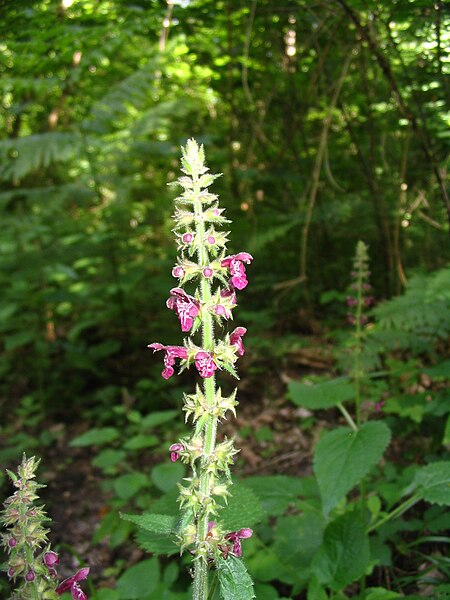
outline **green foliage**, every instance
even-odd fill
[[[221,596],[223,600],[251,600],[256,598],[253,587],[253,583],[245,567],[243,561],[231,555],[227,560],[219,558],[217,564],[217,570],[219,581]]]
[[[345,426],[324,434],[316,446],[314,466],[322,499],[324,514],[327,515],[354,486],[362,480],[379,461],[390,440],[391,434],[387,425],[380,421],[363,424],[360,429],[356,432]]]
[[[419,496],[428,502],[450,506],[450,461],[437,461],[426,466],[417,471],[414,482],[419,488],[418,492]]]
[[[339,590],[344,588],[349,584],[358,579],[364,574],[368,566],[370,558],[369,541],[363,524],[358,517],[350,512],[337,518],[328,525],[324,531],[323,544],[314,558],[312,567],[320,582],[327,585],[334,590]]]
[[[345,378],[339,378],[330,381],[326,381],[314,384],[313,385],[300,383],[296,381],[289,382],[288,387],[290,398],[296,405],[305,407],[313,410],[329,408],[343,402],[350,400],[354,397],[354,389],[351,383]]]
[[[156,588],[158,584],[160,576],[159,564],[157,558],[151,558],[140,562],[126,570],[120,577],[117,582],[117,588],[120,600],[141,600],[148,597]]]

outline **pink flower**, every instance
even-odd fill
[[[29,570],[26,574],[25,576],[25,580],[28,582],[33,582],[35,579],[35,574],[33,570]]]
[[[237,351],[240,356],[244,355],[245,351],[242,340],[242,336],[243,337],[247,331],[247,329],[243,327],[238,327],[230,334],[230,344],[237,346]]]
[[[205,267],[203,270],[203,274],[205,278],[210,278],[213,276],[214,272],[210,267]]]
[[[183,243],[188,244],[189,244],[193,241],[194,237],[192,233],[191,233],[188,232],[183,234],[182,239]]]
[[[58,554],[52,551],[51,551],[44,553],[43,560],[45,565],[49,568],[51,568],[59,564],[59,558]]]
[[[212,376],[217,368],[217,366],[211,353],[202,351],[196,353],[195,360],[195,365],[198,370],[201,377],[204,378],[208,378]]]
[[[215,237],[211,235],[207,238],[208,243],[212,245],[216,243]]]
[[[181,326],[181,330],[185,332],[189,331],[193,325],[194,319],[199,313],[200,306],[197,300],[193,297],[189,295],[181,288],[173,288],[170,292],[171,296],[166,303],[168,308],[176,313],[179,318]]]
[[[246,276],[246,272],[243,262],[250,264],[253,258],[249,253],[242,252],[235,255],[229,256],[222,260],[221,265],[223,267],[229,267],[231,278],[231,284],[239,290],[244,289],[248,283]]]
[[[184,269],[180,266],[175,266],[172,270],[172,276],[179,279],[183,277],[185,273]]]
[[[174,373],[173,365],[175,364],[175,358],[187,359],[187,352],[186,348],[179,346],[165,346],[159,343],[152,343],[147,346],[155,351],[163,350],[165,351],[164,362],[165,368],[162,372],[163,379],[169,379]]]
[[[230,540],[233,544],[233,553],[238,557],[242,557],[242,549],[240,540],[243,539],[250,538],[254,532],[248,528],[243,528],[236,532],[231,532],[225,535],[225,539]]]
[[[218,304],[213,307],[213,309],[215,314],[224,318],[227,319],[231,318],[232,314],[230,310],[223,305],[219,304]]]
[[[220,291],[220,296],[223,298],[230,298],[230,300],[231,304],[236,305],[237,303],[237,298],[235,288],[231,281],[230,281],[227,288]]]
[[[61,582],[56,589],[56,593],[60,595],[67,591],[71,591],[72,599],[75,600],[88,600],[87,595],[83,592],[78,584],[79,581],[86,579],[89,573],[89,567],[78,570],[72,577],[70,577]]]
[[[358,303],[357,299],[355,297],[351,296],[347,296],[346,301],[347,305],[350,307],[356,306]]]
[[[183,444],[179,443],[174,443],[176,444],[172,444],[169,448],[170,454],[170,458],[172,462],[176,462],[180,457],[180,452],[181,452],[185,450],[185,446]]]
[[[13,547],[17,546],[17,540],[14,538],[12,537],[8,540],[8,544],[9,548],[15,548]]]

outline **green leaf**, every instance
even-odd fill
[[[297,569],[308,568],[315,553],[319,548],[321,544],[326,523],[322,514],[314,509],[305,508],[303,514],[299,515],[289,515],[278,519],[275,532],[275,543],[273,547],[274,551],[282,562],[291,565]]]
[[[326,592],[320,583],[317,577],[313,576],[310,580],[307,591],[307,600],[328,600],[328,596]]]
[[[340,403],[350,400],[354,397],[354,388],[347,378],[339,378],[311,385],[295,381],[289,382],[288,389],[291,400],[297,405],[313,410],[330,408]]]
[[[174,463],[163,463],[154,467],[151,472],[151,478],[154,483],[161,491],[166,492],[175,487],[177,484],[183,477],[185,473],[185,468],[181,463],[178,462]]]
[[[95,428],[91,429],[83,434],[71,440],[69,445],[73,447],[81,447],[93,445],[100,445],[111,442],[115,440],[119,437],[119,432],[116,428],[110,427],[103,428]]]
[[[177,520],[174,516],[151,513],[145,513],[141,515],[136,515],[124,513],[120,513],[120,517],[125,520],[129,521],[137,525],[143,529],[157,534],[168,535],[173,534],[176,530]]]
[[[157,437],[153,435],[138,434],[132,437],[124,444],[124,448],[128,450],[134,450],[151,447],[157,445],[159,441]]]
[[[126,570],[117,581],[117,589],[120,595],[120,600],[141,600],[148,597],[154,591],[158,584],[160,576],[159,569],[159,564],[157,558],[152,558],[140,562]]]
[[[390,440],[390,431],[387,425],[380,421],[373,421],[362,425],[360,429],[356,432],[349,428],[342,427],[323,435],[315,448],[314,467],[321,495],[324,514],[327,515],[352,488],[366,476],[370,469],[378,463]]]
[[[128,500],[143,488],[148,485],[147,477],[141,473],[127,473],[114,480],[113,487],[117,496],[123,500]]]
[[[450,505],[450,461],[437,461],[419,469],[415,476],[414,483],[419,486],[419,493],[422,499],[428,502],[443,505]]]
[[[277,591],[273,586],[264,583],[255,584],[255,597],[259,600],[279,600],[279,595]]]
[[[258,476],[247,478],[244,485],[252,489],[261,502],[264,510],[269,514],[275,516],[282,515],[289,506],[297,501],[304,490],[303,482],[300,478],[281,475],[276,475],[272,476]]]
[[[159,411],[153,412],[146,416],[142,418],[141,425],[142,428],[147,429],[158,426],[167,422],[170,422],[173,418],[177,416],[178,412],[174,410],[168,410],[166,411]]]
[[[176,541],[175,537],[164,536],[160,534],[154,533],[143,529],[139,529],[136,535],[135,540],[138,546],[147,552],[150,552],[155,555],[161,555],[168,556],[180,553],[180,546]]]
[[[253,587],[253,583],[242,560],[230,555],[227,559],[219,558],[217,565],[219,582],[221,595],[223,600],[251,600],[255,598]]]
[[[374,588],[369,588],[366,593],[366,600],[391,600],[402,597],[401,595],[395,592],[379,587]]]
[[[108,469],[117,465],[121,461],[125,458],[126,454],[123,450],[108,449],[103,450],[93,459],[92,464],[96,467],[102,469]]]
[[[228,499],[228,503],[221,510],[219,516],[220,523],[226,531],[236,531],[244,527],[251,527],[262,519],[264,513],[259,500],[252,490],[243,484],[237,483],[230,487],[231,496]]]
[[[450,445],[450,414],[447,418],[446,425],[444,431],[443,439],[442,440],[442,444],[445,446]]]
[[[333,521],[325,528],[323,543],[313,560],[313,569],[320,583],[324,584],[336,591],[342,589],[362,576],[365,572],[370,560],[369,540],[359,516],[353,513],[346,513]]]

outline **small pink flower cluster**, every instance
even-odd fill
[[[352,270],[351,275],[353,282],[350,287],[351,292],[346,299],[346,303],[351,311],[347,313],[347,321],[352,325],[365,325],[368,321],[367,316],[363,313],[363,309],[369,307],[373,304],[374,300],[373,296],[367,294],[372,288],[368,281],[370,273],[367,267],[368,262],[367,247],[360,241],[357,246],[357,250],[354,262],[354,270]]]

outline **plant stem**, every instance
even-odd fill
[[[358,428],[355,422],[351,416],[342,403],[338,403],[337,406],[338,408],[353,431],[357,432]]]
[[[210,508],[211,480],[213,476],[207,469],[209,459],[215,449],[217,425],[217,417],[210,414],[205,425],[203,440],[203,454],[201,458],[199,487],[204,502],[197,521],[196,546],[198,552],[207,537]],[[208,600],[208,566],[205,557],[199,552],[195,560],[193,595],[193,600]],[[206,310],[202,316],[202,339],[204,351],[210,352],[214,350],[214,332],[212,315]],[[203,242],[205,235],[204,221],[200,218],[196,218],[196,234],[202,241],[199,246],[198,253],[199,266],[203,268],[208,263],[208,254]],[[207,406],[212,409],[215,402],[215,375],[205,379],[203,383],[205,397]],[[200,285],[202,305],[208,305],[211,299],[211,288],[209,280],[202,277]],[[196,217],[200,217],[202,212],[201,200],[197,200],[194,205],[194,210]],[[199,196],[198,176],[194,175],[194,195]]]
[[[377,522],[371,526],[367,530],[367,534],[377,529],[382,525],[390,520],[399,516],[408,510],[420,500],[420,496],[414,495],[400,504],[398,507],[391,512],[387,514]]]

